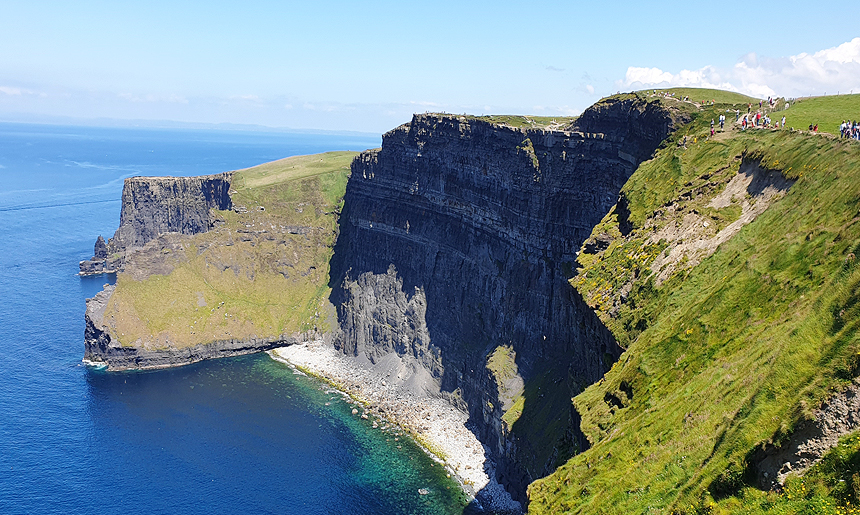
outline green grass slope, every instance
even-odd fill
[[[689,101],[698,104],[707,103],[726,104],[738,107],[742,105],[745,106],[750,103],[758,105],[760,99],[738,93],[721,90],[702,88],[682,88],[651,89],[639,91],[637,94],[647,97],[661,97],[665,94],[673,95],[674,99],[688,98]]]
[[[328,265],[337,233],[337,213],[340,209],[354,152],[331,152],[317,155],[293,157],[235,172],[232,187],[233,211],[218,212],[223,222],[209,232],[192,236],[169,235],[150,242],[144,251],[129,255],[125,272],[118,275],[116,288],[107,305],[105,317],[113,336],[123,345],[162,348],[168,345],[179,348],[230,338],[241,339],[270,337],[327,328]]]
[[[806,130],[808,126],[817,124],[820,132],[825,132],[839,136],[839,127],[843,121],[850,120],[860,122],[860,94],[833,96],[797,99],[789,102],[789,108],[785,108],[784,103],[780,103],[780,109],[770,116],[775,120],[780,120],[782,116],[786,116],[786,127],[802,130]]]
[[[848,513],[854,502],[853,477],[860,489],[860,444],[850,439],[802,479],[792,479],[783,493],[760,491],[753,483],[750,455],[763,443],[779,443],[828,396],[844,387],[860,369],[860,269],[855,258],[860,249],[860,144],[804,132],[761,130],[732,130],[709,137],[709,121],[732,106],[720,103],[702,109],[691,124],[670,138],[651,161],[642,164],[622,190],[627,205],[617,207],[594,230],[592,239],[609,243],[602,250],[581,253],[578,274],[571,281],[627,350],[604,379],[573,399],[592,447],[529,487],[531,513]],[[745,226],[740,219],[766,198],[754,185],[730,196],[733,180],[751,167],[761,170],[760,176],[790,189]],[[719,242],[708,256],[695,249],[701,241]],[[720,242],[721,231],[733,229],[733,236]],[[671,268],[655,267],[675,255]]]
[[[486,115],[484,116],[470,117],[496,124],[505,125],[517,128],[534,129],[549,129],[564,130],[570,127],[576,119],[576,117],[563,117],[559,116],[555,117],[539,116],[509,115]]]

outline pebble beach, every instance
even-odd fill
[[[496,481],[492,462],[486,450],[476,437],[466,426],[468,416],[443,399],[419,395],[393,384],[388,383],[356,360],[348,357],[322,341],[315,341],[275,349],[268,352],[273,359],[287,363],[305,372],[325,380],[363,404],[365,408],[354,410],[354,415],[374,420],[374,428],[379,424],[375,420],[381,419],[400,427],[448,469],[449,473],[457,479],[466,493],[473,497],[483,510],[503,514],[522,514],[521,505]]]

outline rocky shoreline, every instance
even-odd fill
[[[375,415],[396,424],[412,435],[416,441],[445,464],[446,468],[457,478],[466,493],[474,497],[483,509],[491,512],[507,514],[519,514],[523,512],[521,505],[495,479],[494,465],[488,451],[466,425],[468,416],[443,399],[418,392],[383,378],[367,364],[343,354],[321,340],[274,349],[267,352],[273,359],[287,363],[327,381],[367,405],[367,410],[359,416]]]
[[[85,316],[85,353],[82,362],[89,366],[112,371],[156,369],[180,366],[195,363],[203,360],[249,354],[268,350],[286,345],[291,345],[321,337],[318,333],[283,335],[268,338],[254,337],[245,339],[229,338],[217,340],[203,344],[177,347],[166,341],[163,346],[143,345],[124,346],[112,337],[110,331],[103,321],[105,308],[115,288],[115,285],[105,285],[104,289],[86,301],[87,305]]]

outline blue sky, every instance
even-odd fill
[[[860,91],[860,36],[860,5],[856,2],[682,2],[653,5],[642,2],[370,2],[308,1],[300,3],[257,1],[159,2],[51,2],[3,0],[0,17],[0,119],[25,121],[55,117],[249,124],[283,127],[382,132],[408,120],[413,112],[433,111],[551,115],[575,115],[603,96],[622,90],[675,85],[720,86],[752,94],[785,96]]]

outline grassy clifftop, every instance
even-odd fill
[[[137,346],[152,350],[166,347],[181,348],[228,338],[242,339],[271,337],[327,329],[328,265],[337,232],[337,213],[340,209],[354,152],[330,152],[325,154],[293,157],[235,172],[231,192],[234,210],[217,212],[219,220],[211,232],[191,236],[166,234],[127,257],[126,272],[119,274],[116,288],[108,303],[104,318],[112,337],[125,346]]]
[[[757,487],[756,450],[766,443],[778,445],[828,397],[845,388],[860,371],[860,269],[855,258],[860,249],[860,144],[827,136],[781,130],[731,130],[709,137],[709,122],[723,113],[733,122],[734,107],[719,103],[700,109],[691,125],[676,132],[651,161],[642,164],[623,189],[620,202],[594,230],[579,257],[579,271],[571,281],[627,350],[604,379],[573,399],[592,447],[530,487],[530,513],[848,513],[860,498],[860,456],[856,438],[850,438],[802,479],[790,479],[783,492],[767,492]],[[860,95],[809,100],[788,109],[787,115],[809,105],[809,114],[824,119],[845,108],[844,117],[860,115]]]

